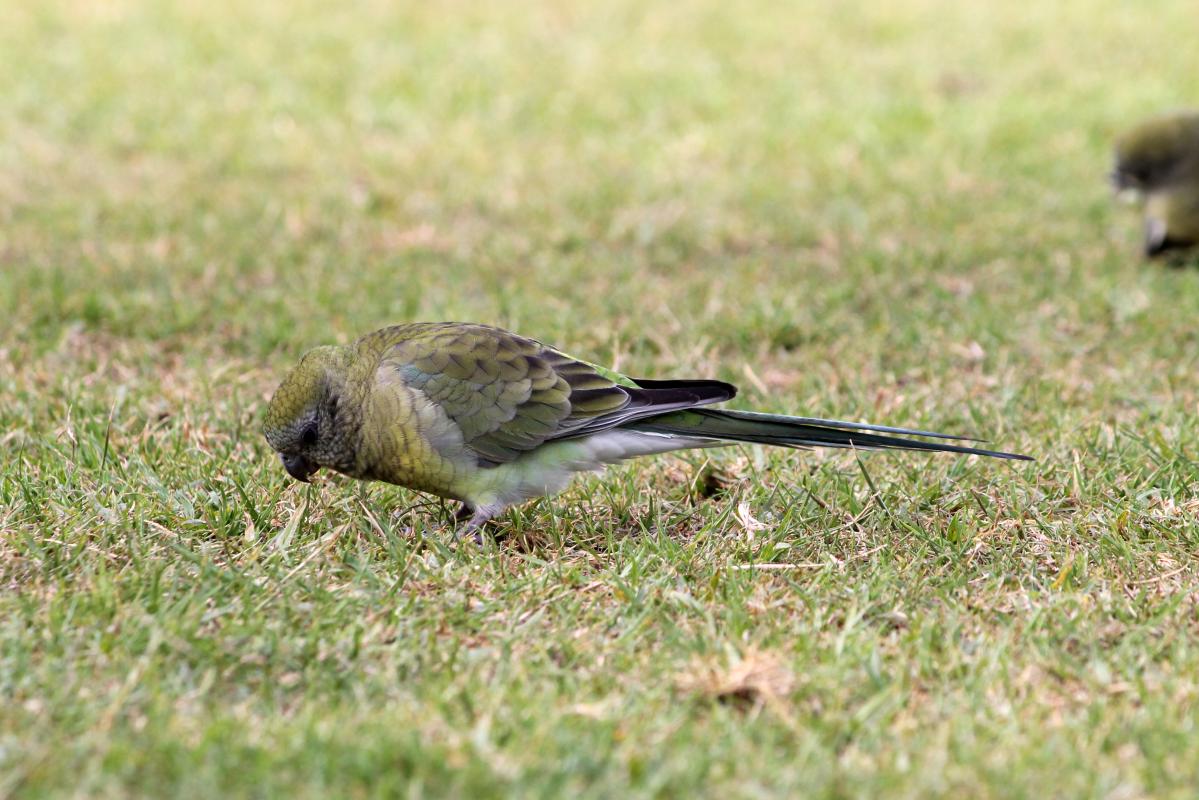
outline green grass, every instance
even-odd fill
[[[1142,264],[1137,214],[1114,204],[1104,180],[1113,134],[1142,117],[1199,99],[1194,3],[722,3],[581,3],[57,2],[0,4],[0,795],[31,797],[625,796],[1188,797],[1199,780],[1199,422],[1199,273]],[[330,477],[308,488],[288,481],[257,430],[267,397],[284,370],[307,347],[418,318],[495,322],[636,375],[722,377],[744,387],[738,406],[974,433],[1039,458],[1032,465],[914,455],[803,454],[735,448],[710,455],[727,488],[705,498],[705,455],[639,460],[503,516],[483,550],[450,547],[441,507],[405,490]]]

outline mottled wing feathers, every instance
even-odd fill
[[[590,417],[622,408],[629,401],[625,393],[584,366],[527,338],[485,326],[449,323],[412,325],[391,329],[395,340],[382,357],[381,368],[396,370],[407,385],[420,391],[460,427],[464,441],[488,463],[506,463],[564,430]],[[577,408],[570,398],[577,385]]]
[[[564,381],[569,389],[568,397],[571,408],[570,418],[588,418],[613,412],[625,407],[629,401],[628,393],[612,379],[602,374],[594,367],[533,341],[528,341],[539,349],[535,357],[540,359]]]
[[[729,399],[736,392],[731,386],[713,381],[639,382],[644,388],[622,386],[595,367],[532,340],[494,327],[462,323],[411,324],[379,332],[388,338],[379,369],[394,370],[408,386],[419,390],[459,426],[465,442],[485,464],[504,464],[550,440],[582,436],[661,412]]]
[[[464,441],[486,461],[503,464],[544,442],[572,420],[572,414],[615,409],[627,403],[627,398],[609,382],[596,381],[564,359],[546,355],[544,347],[533,341],[496,329],[474,325],[410,325],[394,330],[396,340],[383,356],[380,368],[396,370],[407,386],[418,389],[460,427]],[[588,394],[577,413],[571,403],[572,380],[587,387]]]

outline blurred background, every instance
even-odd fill
[[[1194,584],[1199,273],[1143,262],[1139,214],[1115,203],[1107,181],[1114,135],[1149,115],[1199,104],[1199,20],[1193,0],[1037,2],[460,2],[0,1],[0,463],[0,584],[14,589],[0,604],[0,792],[71,787],[92,795],[345,790],[368,794],[388,770],[477,791],[518,785],[561,794],[590,773],[607,793],[763,788],[827,791],[1137,797],[1196,778]],[[951,459],[849,457],[732,450],[714,456],[732,476],[723,500],[694,499],[701,457],[643,461],[505,518],[522,543],[483,559],[456,558],[386,526],[414,496],[335,480],[307,492],[289,483],[258,434],[263,405],[285,368],[307,348],[412,319],[498,323],[637,376],[726,378],[744,387],[739,406],[970,433],[1040,459],[1027,468]],[[753,652],[795,677],[764,712],[678,701],[675,676],[697,659]],[[735,560],[794,562],[797,572],[749,573],[721,566]]]
[[[835,361],[855,376],[873,362],[900,373],[932,365],[977,341],[992,373],[1019,357],[1025,378],[1120,336],[1110,323],[1158,300],[1136,257],[1138,221],[1112,204],[1105,178],[1113,133],[1146,115],[1185,105],[1199,87],[1192,6],[1182,1],[1136,5],[1077,0],[1016,9],[989,3],[619,3],[346,3],[117,2],[7,3],[0,9],[0,239],[6,269],[0,283],[9,340],[39,339],[67,324],[131,339],[183,338],[186,350],[258,357],[408,319],[473,319],[508,324],[599,356],[614,348],[685,348],[672,359],[695,360],[709,347],[759,363],[773,353],[781,370],[807,373]]]

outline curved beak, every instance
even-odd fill
[[[286,470],[291,477],[298,481],[308,483],[311,475],[317,471],[319,467],[304,457],[299,455],[280,454],[280,458]]]

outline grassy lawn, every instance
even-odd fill
[[[1114,203],[1105,181],[1112,135],[1137,119],[1199,99],[1199,56],[1192,0],[1015,4],[910,0],[824,4],[543,0],[533,3],[19,2],[0,4],[0,797],[626,796],[1185,797],[1199,783],[1199,329],[1199,273],[1142,264],[1138,214]],[[501,517],[484,549],[449,547],[443,505],[397,488],[326,476],[310,487],[289,481],[258,431],[270,390],[303,350],[399,321],[449,319],[498,323],[638,376],[724,378],[744,387],[736,406],[971,433],[1040,459],[1030,465],[912,454],[809,454],[748,448],[638,460]]]

